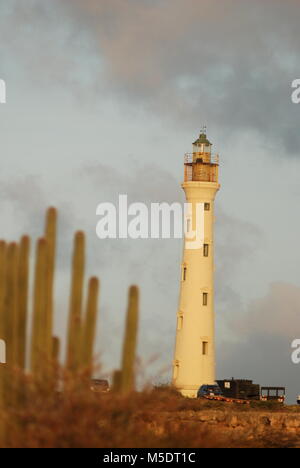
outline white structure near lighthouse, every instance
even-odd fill
[[[183,258],[181,268],[180,299],[177,314],[177,324],[175,354],[173,364],[173,384],[184,396],[196,397],[197,391],[202,384],[215,384],[215,357],[214,272],[214,202],[216,194],[220,187],[218,180],[218,173],[219,163],[218,156],[213,156],[211,150],[212,146],[208,139],[204,130],[193,144],[193,152],[185,155],[184,168],[184,182],[182,186],[186,196],[186,201],[191,204],[192,209],[187,222],[196,233],[202,241],[196,248],[190,248],[189,240],[185,239]],[[200,212],[204,218],[204,228],[197,220],[197,211],[196,207],[200,208]],[[201,233],[197,233],[197,229],[201,229]]]

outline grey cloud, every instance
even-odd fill
[[[289,402],[295,402],[297,394],[292,393],[300,390],[298,377],[299,373],[297,365],[293,364],[291,360],[292,349],[291,344],[294,339],[300,337],[300,327],[296,328],[299,321],[300,299],[300,286],[284,283],[273,283],[265,296],[254,301],[248,305],[246,315],[238,310],[232,310],[229,322],[236,338],[232,343],[225,340],[220,340],[218,354],[219,358],[218,363],[219,374],[223,379],[233,376],[241,378],[252,378],[262,385],[276,385],[287,386]]]
[[[6,204],[12,213],[12,225],[14,222],[14,228],[19,234],[28,233],[38,235],[42,228],[41,223],[41,218],[47,206],[44,193],[41,188],[38,177],[34,176],[26,176],[23,178],[17,177],[11,180],[2,180],[0,185],[1,199],[2,206]]]
[[[235,286],[236,277],[241,266],[252,259],[258,253],[257,246],[263,247],[265,240],[262,231],[255,225],[251,223],[243,221],[228,215],[222,208],[217,205],[216,240],[216,287],[215,285],[218,317],[230,321],[232,317],[243,315],[244,307],[242,300]]]
[[[300,37],[298,31],[298,3],[294,0],[283,3],[279,1],[203,0],[171,0],[151,2],[131,0],[72,0],[56,0],[50,4],[44,0],[24,2],[10,0],[2,26],[3,54],[16,56],[15,64],[23,63],[32,84],[43,83],[49,86],[60,86],[64,84],[84,102],[93,105],[94,100],[114,99],[122,109],[122,104],[140,108],[161,116],[166,116],[184,128],[203,122],[222,128],[223,135],[233,140],[239,132],[253,130],[261,138],[277,148],[276,154],[299,155],[300,139],[298,128],[300,107],[291,103],[291,83],[299,74],[299,59]]]
[[[8,180],[2,180],[0,184],[1,204],[2,211],[8,212],[6,219],[6,226],[2,225],[2,235],[11,240],[11,236],[17,236],[19,237],[24,234],[30,235],[34,241],[39,237],[43,236],[45,220],[45,214],[50,205],[51,196],[43,186],[39,177],[34,175],[23,176]],[[58,257],[57,264],[59,269],[62,270],[69,268],[69,259],[71,252],[73,233],[75,229],[73,219],[75,216],[74,210],[65,201],[58,206]],[[34,253],[34,246],[32,246],[32,253]]]
[[[89,0],[85,1],[75,0],[72,4],[64,2],[71,19],[75,21],[76,27],[91,31],[98,42],[100,55],[104,58],[107,84],[111,91],[134,99],[154,112],[165,113],[180,120],[181,125],[189,125],[193,122],[200,121],[222,126],[229,137],[243,130],[254,130],[263,138],[268,139],[275,145],[283,146],[288,154],[299,154],[300,138],[297,124],[300,108],[291,103],[291,81],[299,75],[299,63],[298,54],[300,39],[298,32],[298,5],[296,1],[282,2],[277,1],[249,2],[237,0],[182,1],[140,2],[129,0],[114,0],[108,2]]]
[[[243,318],[235,316],[232,325],[237,333],[242,333],[245,337],[245,333],[264,333],[264,335],[277,336],[290,339],[291,340],[300,336],[300,324],[298,331],[295,327],[299,322],[300,300],[300,287],[292,284],[279,282],[270,284],[270,289],[265,297],[255,300],[249,306],[248,313]]]

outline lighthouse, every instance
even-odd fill
[[[203,129],[198,138],[193,144],[193,152],[185,154],[184,161],[184,180],[182,187],[185,193],[187,203],[190,209],[186,215],[187,234],[190,229],[201,242],[192,243],[185,237],[181,273],[179,306],[177,312],[177,323],[175,352],[173,364],[173,383],[183,396],[196,397],[199,387],[206,384],[210,385],[215,384],[215,324],[214,301],[214,205],[215,197],[220,187],[218,180],[219,157],[212,155],[212,145],[205,134],[207,130]]]

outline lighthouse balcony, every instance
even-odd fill
[[[192,153],[190,154],[185,154],[184,165],[184,181],[187,182],[193,181],[198,182],[211,182],[215,183],[218,182],[218,173],[219,159],[218,155],[213,156],[202,153]]]
[[[199,153],[193,152],[195,153],[185,153],[184,158],[184,164],[187,165],[191,165],[196,162],[200,161],[204,164],[220,165],[219,164],[219,156],[218,154],[212,155],[209,153]]]

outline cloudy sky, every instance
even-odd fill
[[[0,76],[7,84],[7,103],[0,106],[1,157],[0,188],[1,238],[16,239],[25,231],[35,239],[42,231],[44,210],[50,205],[58,206],[60,212],[59,255],[56,294],[56,333],[64,335],[67,312],[70,258],[72,234],[78,227],[88,234],[88,273],[100,275],[102,284],[98,347],[106,371],[118,366],[127,290],[131,282],[141,285],[141,324],[139,354],[149,375],[159,373],[157,379],[167,380],[173,351],[181,253],[181,240],[98,240],[95,233],[97,204],[103,201],[116,201],[119,193],[128,194],[129,201],[160,202],[182,201],[183,153],[189,150],[203,124],[221,159],[220,175],[222,187],[217,199],[216,250],[218,377],[250,377],[262,385],[287,385],[291,402],[300,391],[299,367],[291,363],[291,341],[300,337],[299,232],[300,106],[291,102],[291,82],[300,76],[299,2],[295,0],[108,0],[0,0]],[[156,357],[156,364],[146,364]]]

